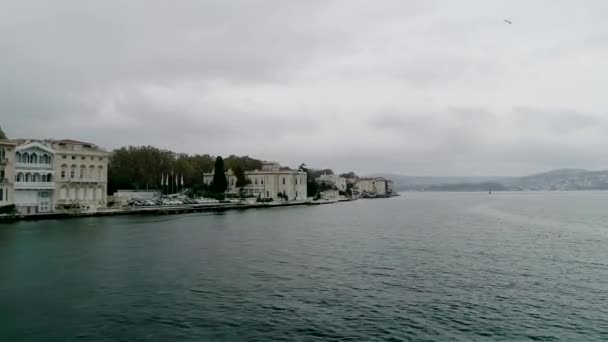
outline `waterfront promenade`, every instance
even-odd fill
[[[56,219],[84,217],[105,216],[132,215],[171,215],[202,212],[254,209],[312,205],[318,205],[338,203],[340,201],[326,201],[320,200],[316,201],[308,200],[302,201],[290,201],[259,203],[228,203],[206,204],[181,205],[169,206],[137,207],[127,207],[94,211],[90,212],[82,211],[66,211],[41,214],[21,215],[8,215],[0,216],[0,223],[5,222],[11,222],[21,220],[33,220]]]

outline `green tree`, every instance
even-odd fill
[[[235,185],[238,189],[239,187],[240,197],[244,197],[244,187],[252,182],[250,180],[246,178],[245,173],[242,167],[240,166],[236,166],[233,170],[235,176],[237,180]]]
[[[349,178],[357,178],[357,175],[353,172],[351,170],[351,172],[340,174],[340,177]]]
[[[0,126],[0,139],[7,139],[7,137],[5,133],[4,132]]]
[[[210,188],[211,192],[216,193],[225,193],[228,186],[227,178],[226,178],[224,166],[224,162],[221,156],[217,156],[214,167],[214,174],[212,182]]]

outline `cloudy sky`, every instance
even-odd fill
[[[0,124],[9,137],[70,138],[91,141],[109,150],[124,145],[153,145],[181,152],[248,155],[296,166],[300,163],[342,171],[402,173],[412,175],[520,175],[562,167],[608,169],[608,99],[606,85],[608,78],[608,1],[448,0],[440,1],[298,0],[164,1],[86,1],[78,0],[22,1],[0,0]]]

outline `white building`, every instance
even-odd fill
[[[382,196],[387,194],[387,180],[381,177],[377,177],[375,178],[359,178],[355,185],[355,189],[360,193],[365,193],[374,194]]]
[[[4,140],[0,140],[0,207],[13,204],[14,196],[14,183],[15,151],[16,144],[12,142]]]
[[[335,185],[338,190],[341,191],[346,191],[347,187],[347,179],[334,174],[324,174],[315,179],[315,181],[320,184],[323,183],[330,185]]]
[[[54,168],[57,174],[55,178],[55,192],[54,201],[58,209],[77,207],[87,210],[95,210],[107,207],[107,174],[109,153],[90,143],[68,140],[51,141],[55,153],[54,160]]]
[[[319,193],[320,197],[322,200],[333,201],[337,201],[340,199],[339,190],[326,190]]]
[[[293,170],[286,167],[282,167],[277,163],[269,162],[265,162],[260,170],[246,171],[245,176],[251,183],[242,188],[246,195],[251,195],[262,198],[271,198],[275,200],[281,198],[289,200],[307,200],[307,176],[306,172]],[[228,188],[226,192],[234,194],[238,192],[236,185],[237,179],[231,169],[226,172],[228,184]],[[204,183],[210,185],[212,181],[214,172],[203,174],[203,179]]]
[[[45,213],[52,212],[54,208],[54,201],[53,201],[55,185],[55,172],[53,164],[54,158],[54,154],[53,149],[43,142],[35,141],[20,141],[15,150],[15,172],[14,195],[14,203],[18,211],[22,214],[26,214]]]

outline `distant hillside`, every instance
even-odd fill
[[[514,179],[504,183],[505,186],[513,190],[601,190],[608,189],[608,170],[598,171],[591,171],[579,169],[561,169]]]
[[[399,190],[420,190],[425,189],[431,186],[456,185],[461,185],[466,188],[467,186],[482,183],[493,183],[502,180],[508,179],[508,177],[489,176],[481,177],[435,176],[411,176],[387,173],[378,173],[369,176],[376,177],[384,177],[393,180],[395,188]]]
[[[582,190],[608,190],[608,170],[596,171],[591,171],[580,169],[560,169],[523,177],[436,177],[410,176],[391,174],[377,174],[373,176],[382,176],[391,179],[395,182],[395,189],[403,191],[411,190],[438,191],[486,191],[490,189],[497,191],[503,190],[514,191],[559,191]]]

